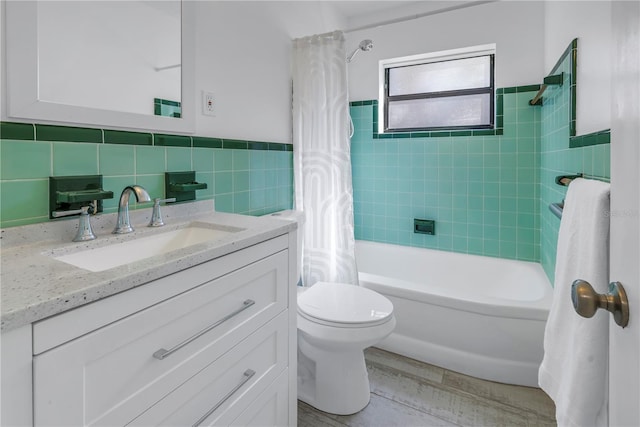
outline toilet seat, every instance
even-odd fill
[[[344,328],[357,328],[370,327],[386,323],[393,318],[393,305],[387,298],[369,289],[353,285],[340,283],[318,282],[298,296],[298,313],[303,317],[315,323],[330,326]]]

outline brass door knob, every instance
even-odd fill
[[[616,324],[624,328],[628,325],[629,319],[629,311],[627,295],[621,283],[612,281],[609,285],[609,293],[605,294],[598,294],[588,282],[579,279],[574,281],[571,288],[571,296],[574,308],[577,313],[583,317],[588,318],[592,317],[600,307],[605,309],[613,314]]]

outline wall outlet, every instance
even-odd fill
[[[202,91],[202,111],[203,115],[215,116],[215,103],[213,93],[204,91]]]

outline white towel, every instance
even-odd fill
[[[590,319],[581,317],[575,312],[571,300],[571,284],[575,279],[587,280],[598,293],[608,293],[609,235],[609,184],[596,180],[576,179],[570,183],[567,193],[558,238],[553,301],[545,331],[544,342],[544,357],[539,370],[539,385],[555,401],[558,426],[574,426],[579,427],[607,425],[608,387],[608,330],[610,313],[601,309]]]

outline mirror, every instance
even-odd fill
[[[194,132],[193,40],[193,5],[179,0],[166,0],[160,1],[138,0],[134,1],[93,1],[89,2],[67,1],[6,2],[7,34],[7,57],[8,117],[33,119],[42,122],[61,122],[87,125],[175,132]]]
[[[154,115],[154,98],[180,102],[180,39],[180,0],[154,1],[142,1],[121,2],[89,1],[51,1],[39,2],[37,6],[37,27],[39,98],[43,101],[143,114]]]

